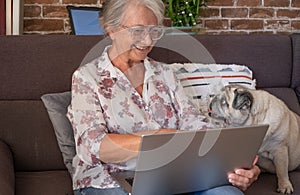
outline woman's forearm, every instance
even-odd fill
[[[100,160],[106,163],[116,163],[125,162],[137,156],[140,145],[141,139],[141,135],[149,134],[164,133],[171,132],[175,132],[178,130],[172,129],[160,129],[158,130],[154,130],[141,132],[134,134],[108,134],[104,137],[100,146]]]
[[[116,163],[125,162],[137,156],[141,140],[141,136],[133,134],[107,134],[103,139],[101,144],[100,147],[100,160],[106,163]]]

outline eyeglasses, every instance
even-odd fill
[[[124,28],[129,32],[131,33],[131,36],[133,40],[138,41],[145,39],[146,35],[149,35],[152,40],[155,41],[161,39],[165,31],[163,26],[147,25],[149,26],[132,26],[134,27],[121,26]]]

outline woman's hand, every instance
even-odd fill
[[[233,172],[235,173],[229,173],[228,175],[228,179],[231,184],[235,186],[244,191],[246,191],[249,186],[258,179],[258,177],[261,171],[259,167],[256,164],[258,160],[258,156],[256,156],[252,168],[248,170],[242,169],[237,169]]]

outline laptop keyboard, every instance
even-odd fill
[[[134,179],[133,177],[128,177],[130,178],[125,178],[125,179],[132,187]]]

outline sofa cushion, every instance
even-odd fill
[[[243,64],[250,68],[253,72],[254,77],[257,81],[257,87],[290,87],[292,74],[299,64],[293,66],[293,54],[290,37],[285,35],[257,34],[246,35],[242,34],[238,35],[227,35],[198,35],[192,36],[195,40],[194,44],[199,44],[196,40],[202,44],[204,49],[197,51],[191,49],[192,45],[187,45],[186,42],[185,35],[165,36],[156,44],[164,46],[163,48],[156,46],[150,54],[151,57],[156,60],[168,63],[185,63],[189,62],[206,63],[206,58],[202,59],[202,52],[210,54],[216,63],[221,64]],[[187,58],[174,50],[178,47],[189,51],[194,58]]]
[[[263,88],[263,90],[265,90],[276,96],[278,98],[284,101],[289,108],[291,110],[299,115],[300,115],[300,105],[298,101],[297,97],[294,90],[290,88],[285,88],[281,87],[283,88]]]
[[[52,171],[30,172],[16,172],[16,179],[15,194],[30,195],[39,195],[44,194],[44,195],[48,194],[55,195],[71,195],[73,194],[72,185],[72,181],[69,173],[65,169],[65,171],[60,170],[58,171]]]
[[[277,179],[275,174],[267,173],[261,173],[257,181],[252,184],[245,193],[245,195],[279,195],[281,194],[276,192],[277,188]],[[298,168],[298,171],[289,172],[289,176],[292,183],[294,187],[294,191],[295,190],[293,194],[300,194],[298,190],[298,186],[300,186],[300,173]]]
[[[6,36],[0,38],[0,50],[1,58],[0,62],[1,66],[0,77],[0,83],[5,83],[5,85],[0,85],[0,99],[21,100],[26,99],[35,100],[39,100],[42,94],[53,92],[66,91],[70,89],[71,79],[73,73],[78,67],[89,50],[103,38],[102,36],[72,36],[53,35],[49,36]]]
[[[67,108],[71,101],[71,92],[65,92],[61,93],[44,94],[41,98],[47,110],[55,132],[58,144],[62,154],[64,162],[67,168],[72,176],[73,171],[72,164],[73,157],[75,156],[75,144],[73,130],[69,121],[66,116]]]
[[[204,112],[208,110],[207,106],[209,105],[210,98],[220,92],[221,88],[229,84],[238,84],[253,89],[255,89],[256,82],[253,80],[252,71],[247,67],[243,65],[229,64],[208,64],[192,63],[188,63],[182,64],[176,63],[170,65],[175,73],[176,77],[180,80],[186,94],[196,106]]]
[[[296,92],[298,99],[299,105],[300,103],[300,86],[296,88]]]
[[[0,139],[0,173],[3,174],[4,177],[0,177],[0,184],[1,194],[9,195],[13,195],[14,194],[15,182],[14,165],[13,162],[13,157],[11,151],[8,146],[8,145],[3,142]]]
[[[300,100],[300,65],[300,33],[295,34],[291,35],[292,42],[293,46],[293,64],[292,79],[292,83],[291,87],[293,88],[297,88],[298,92],[299,92],[298,96],[299,102]]]
[[[31,171],[54,170],[66,169],[63,160],[49,116],[42,101],[40,100],[0,100],[0,139],[4,141],[10,148],[13,154],[15,171]]]

